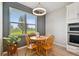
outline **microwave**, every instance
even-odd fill
[[[68,32],[79,32],[79,23],[70,23],[72,24],[68,24]]]

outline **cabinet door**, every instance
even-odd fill
[[[75,3],[72,3],[74,4],[69,4],[71,5],[67,6],[67,19],[73,19],[77,18],[77,7]]]
[[[77,3],[77,17],[79,20],[79,3]]]

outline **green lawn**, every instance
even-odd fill
[[[22,35],[23,34],[21,30],[17,30],[19,31],[11,31],[11,33],[9,34],[14,35]],[[27,34],[35,33],[35,30],[30,30],[28,29],[26,33]],[[24,34],[25,34],[25,33],[24,32]]]

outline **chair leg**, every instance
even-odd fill
[[[10,55],[9,51],[8,53],[7,51],[8,57]]]
[[[48,51],[46,49],[46,57],[48,55]]]
[[[25,56],[27,55],[27,49],[26,47]]]
[[[32,54],[32,50],[30,48],[29,50],[30,56]]]
[[[37,47],[36,50],[36,54],[39,55],[39,52]]]
[[[16,51],[17,57],[18,55],[18,51]]]
[[[54,54],[54,48],[52,48],[53,56]]]
[[[26,49],[25,56],[28,54],[30,56],[32,52],[31,49]]]

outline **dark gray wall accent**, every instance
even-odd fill
[[[38,17],[37,18],[37,30],[40,34],[41,35],[45,35],[45,16],[40,16]]]
[[[21,4],[17,2],[4,2],[2,3],[8,7],[11,7],[22,10],[24,11],[32,14],[32,8],[30,8]]]
[[[3,2],[3,35],[4,37],[9,35],[9,24],[10,26],[9,21],[9,7],[11,7],[24,11],[32,14],[32,9],[19,3],[15,2]],[[45,16],[39,16],[41,17],[37,17],[37,31],[40,32],[41,35],[44,35],[45,33]],[[20,43],[19,41],[19,47],[22,46],[24,46],[26,44],[24,39],[22,39]],[[4,40],[3,41],[3,47],[4,45],[3,49],[6,50],[6,45],[5,47],[6,44]]]
[[[7,36],[9,33],[8,34],[9,30],[9,10],[8,6],[5,6],[7,5],[3,3],[3,36]]]
[[[12,7],[17,9],[22,10],[24,11],[32,14],[32,9],[28,7],[23,5],[16,2],[3,2],[3,36],[7,36],[9,33],[9,7]]]

